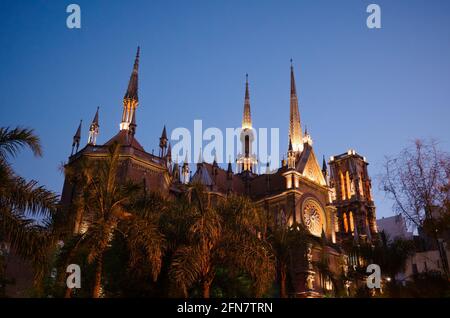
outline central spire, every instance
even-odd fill
[[[252,144],[254,140],[254,134],[252,126],[250,104],[249,90],[248,79],[248,74],[246,74],[245,98],[244,101],[244,108],[242,124],[242,129],[240,133],[240,139],[242,151],[237,159],[237,164],[238,168],[241,172],[245,171],[254,172],[257,162],[256,157],[252,151]]]
[[[134,64],[132,72],[130,78],[126,93],[125,93],[123,101],[123,109],[122,120],[120,126],[120,130],[130,130],[130,126],[135,116],[135,111],[138,105],[138,72],[140,51],[140,47],[138,46]]]
[[[248,82],[248,74],[246,74],[246,85],[245,92],[244,109],[242,125],[242,129],[248,128],[252,128],[251,114],[250,105],[249,89]]]
[[[291,58],[290,76],[291,80],[290,99],[290,116],[289,135],[289,139],[292,144],[293,150],[297,152],[303,150],[302,136],[302,131],[301,127],[299,110],[298,105],[298,100],[296,90],[295,80],[292,60]]]

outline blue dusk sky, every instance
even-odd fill
[[[415,138],[437,138],[443,150],[450,151],[450,1],[382,1],[376,0],[320,1],[228,0],[188,1],[80,1],[33,1],[1,0],[0,8],[0,126],[21,126],[34,128],[42,140],[44,156],[36,159],[27,151],[13,161],[17,172],[28,179],[34,179],[60,194],[64,178],[59,167],[70,155],[72,139],[80,119],[83,119],[82,146],[86,143],[88,126],[94,115],[96,107],[100,105],[100,128],[99,143],[105,142],[118,131],[122,108],[122,100],[130,74],[137,45],[141,46],[139,81],[139,106],[137,114],[137,138],[147,151],[157,150],[159,137],[164,123],[170,131],[178,126],[192,130],[194,119],[203,119],[203,127],[238,127],[242,119],[245,73],[249,73],[253,126],[280,129],[280,153],[287,150],[289,110],[289,59],[294,59],[300,113],[303,127],[307,126],[313,138],[315,152],[319,158],[340,154],[352,148],[368,159],[378,217],[392,215],[391,203],[379,189],[377,176],[381,173],[384,157],[395,154]],[[67,29],[66,24],[66,8],[72,2],[81,6],[81,29]],[[371,2],[381,6],[381,29],[368,29],[366,25],[366,8]]]

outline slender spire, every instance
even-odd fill
[[[160,145],[159,143],[160,151],[160,157],[163,157],[165,154],[165,148],[167,148],[167,143],[168,139],[167,138],[166,127],[165,124],[160,138]]]
[[[186,154],[184,162],[182,168],[182,183],[186,184],[189,183],[190,179],[189,162],[188,156],[188,152],[186,150]]]
[[[162,133],[161,138],[167,140],[167,137],[166,126],[164,125]]]
[[[270,161],[268,156],[266,164],[266,174],[269,174],[270,172]]]
[[[248,79],[248,74],[246,74],[246,86],[245,91],[244,110],[243,116],[242,127],[243,129],[252,127],[251,115],[250,102],[249,90]]]
[[[92,124],[97,124],[95,125],[99,126],[99,108],[98,106],[94,117],[94,118],[92,122]]]
[[[322,168],[322,172],[326,172],[327,170],[327,166],[324,154],[323,156]]]
[[[297,96],[296,89],[294,73],[293,68],[293,62],[292,58],[290,59],[291,65],[291,96]]]
[[[138,72],[140,52],[140,47],[138,46],[134,64],[131,76],[129,82],[127,90],[125,94],[124,99],[133,99],[137,101],[138,101]]]
[[[295,151],[303,151],[302,134],[298,104],[298,100],[297,96],[296,89],[292,59],[291,58],[291,63],[290,72],[291,78],[290,101],[290,116],[289,133],[289,137],[292,143],[293,149]]]
[[[200,148],[198,161],[197,164],[203,164],[202,152],[202,148]]]
[[[229,160],[227,170],[228,173],[233,173],[232,167],[231,160]]]
[[[171,158],[172,160],[171,149],[171,143],[169,143],[167,152],[166,156],[168,161],[170,162],[172,161]]]
[[[99,131],[99,108],[98,106],[95,115],[91,124],[89,130],[88,144],[93,145],[97,144],[96,143],[96,139],[98,135]]]
[[[183,165],[188,165],[189,164],[188,151],[186,151],[186,154],[185,159]]]
[[[123,101],[123,111],[122,118],[120,126],[120,130],[130,130],[130,126],[134,116],[134,114],[139,103],[138,98],[138,72],[140,51],[140,47],[138,46],[135,60],[132,72],[130,78],[126,93],[125,93]]]
[[[80,122],[76,132],[74,136],[73,137],[72,150],[71,155],[73,155],[75,149],[75,153],[78,152],[81,137],[81,133],[82,121],[81,119]]]
[[[80,120],[80,122],[76,132],[73,138],[73,140],[79,142],[81,137],[81,130],[82,124],[82,120]]]

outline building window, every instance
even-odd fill
[[[346,178],[347,194],[347,198],[350,199],[351,195],[351,184],[348,170],[346,173]]]
[[[353,214],[350,210],[349,215],[350,230],[353,235],[354,232],[354,223]]]
[[[346,213],[344,211],[343,216],[343,223],[345,232],[348,233],[348,222]]]
[[[345,188],[345,184],[344,177],[341,171],[339,172],[340,174],[340,182],[341,192],[341,196],[342,200],[345,200],[346,198]]]
[[[362,179],[360,176],[359,181],[359,190],[361,197],[364,197],[364,191]]]

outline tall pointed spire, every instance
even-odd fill
[[[291,77],[290,100],[290,116],[289,135],[289,139],[291,140],[294,151],[303,151],[302,135],[302,131],[301,127],[299,110],[298,105],[298,99],[296,89],[294,73],[292,60],[291,58],[291,62],[290,73]]]
[[[73,155],[75,149],[75,153],[78,152],[81,137],[81,133],[82,121],[81,119],[80,122],[76,132],[74,136],[73,137],[72,150],[71,155]]]
[[[124,99],[134,99],[138,102],[138,71],[139,63],[140,51],[140,47],[138,46],[134,64],[131,76],[129,82],[127,90],[124,96]]]
[[[95,115],[91,124],[89,130],[88,144],[93,145],[97,144],[96,143],[96,139],[98,135],[99,131],[99,108],[98,106]]]
[[[244,109],[242,125],[242,129],[249,128],[253,127],[252,126],[251,116],[250,103],[249,89],[248,80],[248,74],[246,74],[246,86],[245,90]]]
[[[140,51],[140,47],[138,46],[134,64],[132,72],[130,78],[126,93],[125,93],[123,101],[123,109],[122,120],[120,126],[120,130],[130,130],[130,125],[132,121],[137,107],[139,102],[138,99],[138,72]]]
[[[252,151],[252,144],[255,138],[254,133],[252,126],[251,114],[250,105],[250,100],[248,84],[248,74],[246,74],[246,84],[244,104],[244,110],[242,124],[242,129],[240,133],[240,139],[241,143],[242,151],[237,159],[237,163],[238,171],[242,172],[247,171],[251,173],[253,172],[253,170],[257,163],[256,157]]]

